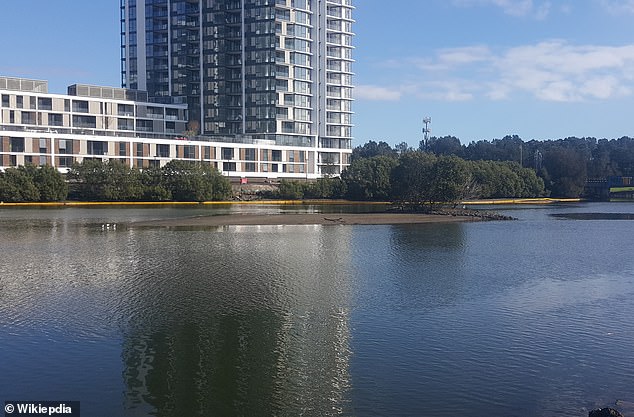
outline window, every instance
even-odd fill
[[[107,153],[107,143],[99,141],[87,141],[87,153],[90,155],[103,155]]]
[[[23,108],[23,96],[17,96],[16,99],[16,107],[19,108]]]
[[[39,97],[41,98],[38,98],[38,109],[41,110],[52,110],[52,98],[43,97]]]
[[[139,157],[143,157],[144,155],[144,144],[142,143],[137,143],[136,146],[136,156]]]
[[[10,152],[24,152],[24,138],[11,138],[10,141]]]
[[[35,120],[35,113],[33,112],[27,112],[23,111],[21,115],[22,117],[22,124],[29,124],[33,125],[36,123]]]
[[[247,172],[256,172],[256,163],[252,162],[247,162],[245,163],[244,164],[244,171]]]
[[[161,158],[168,158],[169,156],[169,145],[167,144],[158,144],[156,145],[157,149],[157,156]]]
[[[77,100],[73,100],[72,104],[72,108],[73,112],[89,113],[89,108],[88,101]]]
[[[279,162],[283,161],[282,160],[282,151],[280,150],[272,150],[272,161]]]
[[[73,127],[82,128],[89,128],[93,129],[96,128],[96,117],[94,116],[83,116],[73,115],[72,119],[73,125]]]
[[[236,171],[236,163],[234,162],[223,162],[223,171],[229,172],[230,171]]]
[[[245,160],[250,161],[255,161],[256,159],[256,150],[253,148],[249,148],[245,149]]]
[[[234,149],[232,148],[222,148],[221,151],[222,159],[227,160],[232,160],[234,157]]]
[[[48,116],[48,125],[51,126],[63,126],[63,118],[62,114],[53,113],[49,113]]]
[[[59,153],[64,154],[72,154],[72,140],[59,140],[58,145],[59,149]]]
[[[3,94],[2,97],[2,107],[9,107],[9,103],[10,103],[9,99],[9,95]]]
[[[58,166],[61,167],[68,167],[72,166],[73,162],[73,157],[63,156],[65,157],[59,157],[58,160]]]
[[[126,142],[119,142],[119,156],[127,156],[127,146]]]
[[[195,153],[195,146],[193,145],[186,145],[184,146],[183,147],[183,157],[187,159],[194,159],[196,158]]]

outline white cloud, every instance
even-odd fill
[[[553,40],[530,45],[518,46],[496,51],[486,46],[475,46],[439,50],[429,58],[400,59],[400,67],[394,67],[390,70],[404,81],[401,85],[388,88],[377,86],[359,86],[356,97],[372,100],[397,100],[405,96],[415,96],[422,99],[444,101],[465,101],[483,97],[493,100],[505,100],[525,94],[544,101],[570,102],[613,99],[634,94],[634,77],[630,70],[634,65],[634,45],[614,46],[588,45],[574,45],[562,40]]]
[[[538,19],[545,19],[548,15],[550,13],[551,5],[550,1],[542,1],[537,4],[532,0],[453,0],[453,4],[463,7],[488,6],[500,7],[504,13],[512,16],[521,17],[525,17],[532,16]]]
[[[600,0],[601,5],[609,12],[613,14],[634,13],[634,0]]]
[[[550,101],[579,101],[589,99],[608,99],[629,94],[629,89],[618,87],[632,82],[628,74],[628,68],[634,65],[634,44],[620,47],[587,45],[583,46],[575,46],[562,41],[550,41],[534,45],[511,48],[497,56],[489,63],[498,77],[498,82],[504,85],[508,91],[524,91],[540,99]]]
[[[401,98],[402,94],[399,88],[394,88],[377,86],[373,85],[357,85],[354,90],[354,95],[356,99],[368,100],[377,101],[397,101]]]

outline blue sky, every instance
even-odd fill
[[[355,99],[355,146],[371,140],[384,140],[392,144],[404,141],[415,147],[421,138],[422,118],[432,117],[432,135],[456,135],[465,143],[475,140],[500,138],[508,134],[517,134],[525,140],[586,136],[614,138],[634,133],[634,0],[366,0],[355,0]],[[0,37],[3,41],[0,74],[49,80],[50,92],[64,92],[67,84],[80,83],[118,86],[120,82],[118,0],[5,0],[0,18]]]

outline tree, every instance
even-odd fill
[[[412,149],[405,141],[401,142],[395,146],[395,150],[398,155],[402,155],[407,152],[412,151]]]
[[[393,196],[395,200],[411,205],[415,208],[420,208],[427,207],[429,209],[433,201],[430,191],[432,184],[432,171],[437,159],[433,154],[417,151],[405,154],[399,159],[398,164],[392,171],[391,180],[393,187]]]
[[[421,141],[419,145],[419,150],[433,153],[437,155],[452,155],[461,156],[463,152],[463,148],[461,143],[459,139],[453,136],[446,136],[438,138],[436,137],[431,137],[428,142],[425,148],[425,142]]]
[[[370,141],[365,144],[357,147],[353,149],[352,156],[352,160],[363,158],[370,158],[376,156],[391,156],[396,158],[397,154],[396,150],[392,149],[388,143],[382,141],[378,142]]]
[[[172,194],[167,188],[163,176],[162,169],[157,167],[150,167],[143,170],[141,174],[141,182],[143,186],[143,200],[148,201],[168,201],[172,199]]]
[[[355,159],[343,172],[341,178],[347,189],[347,196],[354,200],[386,200],[390,198],[392,190],[391,177],[392,171],[398,163],[397,159],[389,156],[375,156],[370,158]]]
[[[230,197],[231,193],[231,186],[228,180],[224,177],[214,168],[211,165],[193,161],[172,160],[163,167],[162,171],[165,187],[171,194],[173,199],[177,201],[198,201],[221,200]]]
[[[285,180],[281,180],[277,190],[277,197],[283,199],[294,200],[298,200],[304,198],[305,187],[306,188],[305,184],[297,181]]]
[[[111,160],[107,162],[103,162],[100,160],[84,160],[81,164],[77,163],[72,166],[68,174],[73,196],[79,199],[98,201],[133,201],[140,200],[143,196],[143,185],[141,179],[140,171],[130,167],[124,163],[116,160]]]
[[[40,200],[40,193],[33,180],[33,178],[23,166],[18,168],[7,168],[5,172],[0,175],[0,201],[11,202],[35,202]]]
[[[578,197],[584,190],[587,174],[587,164],[582,154],[578,150],[563,148],[555,148],[548,151],[544,154],[544,166],[549,176],[550,183],[548,184],[553,196],[560,197]]]
[[[68,186],[62,174],[55,168],[47,165],[43,166],[26,165],[18,168],[31,178],[39,193],[39,197],[38,201],[47,202],[58,201],[62,201],[66,199],[68,194]]]
[[[430,183],[429,198],[429,202],[450,203],[454,204],[465,198],[471,182],[471,176],[466,162],[462,159],[453,155],[447,156],[440,156],[432,166]]]

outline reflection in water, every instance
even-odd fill
[[[631,255],[632,221],[558,220],[549,215],[562,211],[584,213],[631,213],[634,205],[596,205],[518,209],[512,214],[521,221],[397,226],[253,226],[181,231],[118,228],[117,232],[101,231],[101,223],[204,214],[208,210],[0,210],[0,393],[9,398],[60,398],[81,400],[83,415],[175,416],[188,415],[391,415],[408,416],[433,415],[587,416],[587,409],[633,400],[634,345],[634,261]]]
[[[145,290],[128,294],[130,317],[125,326],[123,358],[125,362],[124,376],[127,386],[127,409],[145,413],[148,404],[156,416],[201,415],[335,415],[348,408],[349,376],[348,372],[349,342],[348,308],[349,300],[349,256],[332,243],[349,240],[350,228],[295,227],[281,229],[288,239],[278,239],[279,227],[268,227],[229,227],[217,232],[170,232],[170,239],[161,239],[165,232],[144,231],[137,248],[134,282]],[[159,268],[147,261],[161,259]],[[305,239],[307,228],[316,239]]]

